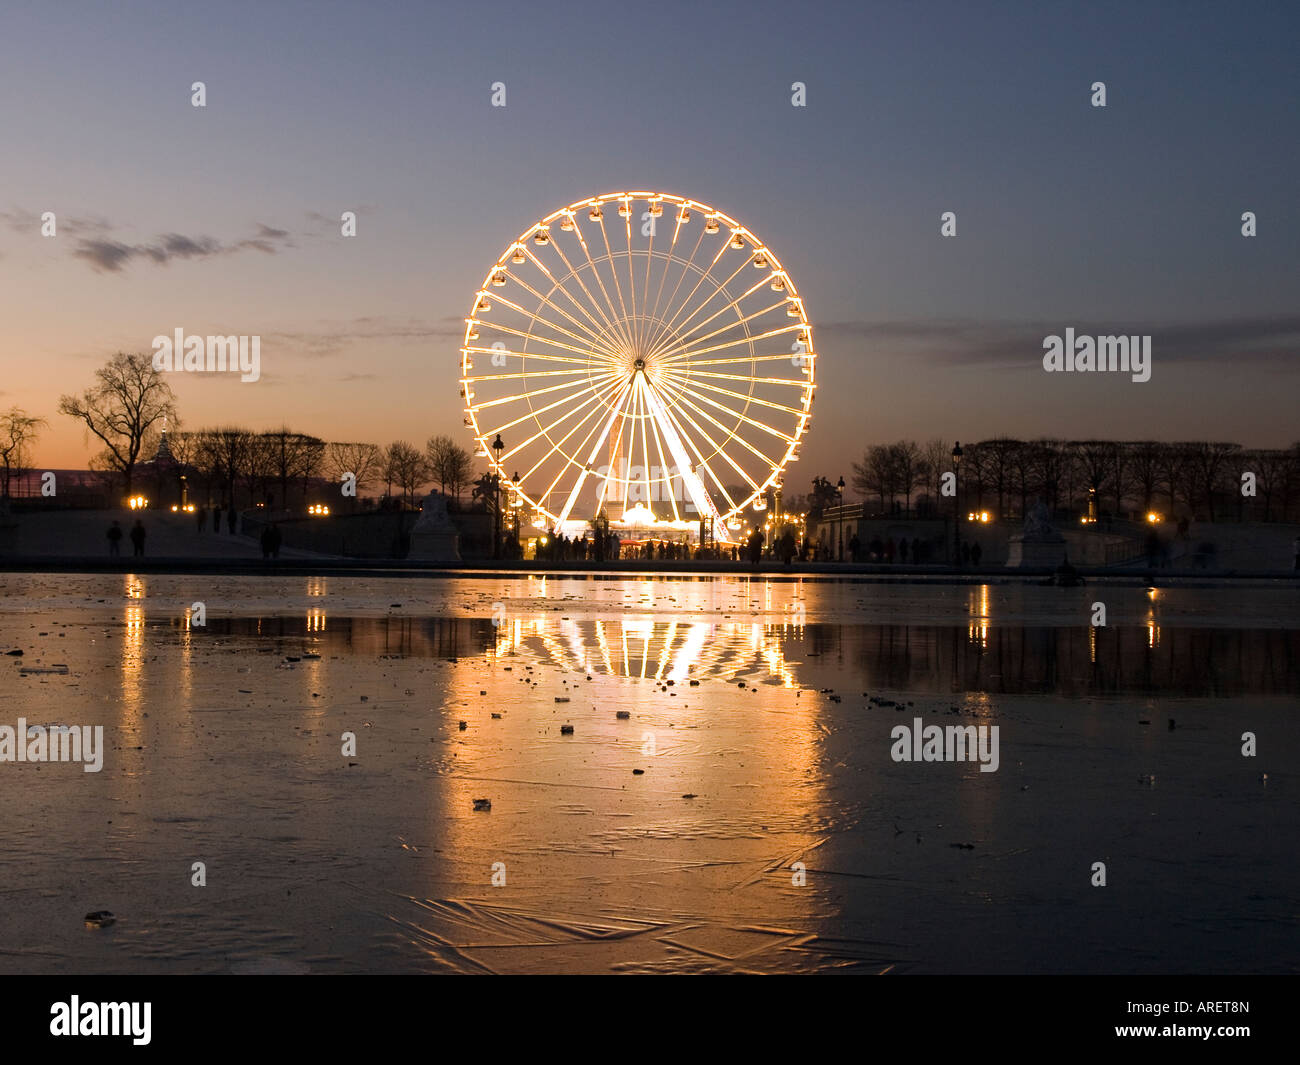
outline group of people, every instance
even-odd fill
[[[144,557],[144,546],[147,533],[141,521],[138,517],[128,536],[133,544],[133,557]],[[107,531],[110,557],[120,557],[120,546],[125,534],[118,520],[114,520]]]
[[[611,535],[604,540],[597,536],[589,537],[585,534],[580,538],[561,535],[548,537],[538,541],[536,548],[536,559],[550,561],[603,561],[607,559],[616,559],[620,557],[621,543],[617,536]]]
[[[133,547],[133,557],[143,557],[147,533],[141,519],[137,518],[128,533],[124,531],[119,520],[113,520],[106,533],[110,557],[120,557],[123,538],[129,538]],[[274,522],[264,528],[260,537],[263,558],[278,558],[282,540],[282,533]],[[196,513],[196,523],[200,535],[204,532],[207,524],[208,508],[198,507]],[[231,507],[225,512],[229,531],[233,534],[237,531],[238,513]],[[212,507],[213,532],[220,532],[223,512],[220,507]]]
[[[197,529],[200,534],[205,532],[208,519],[208,508],[204,506],[198,506],[195,514]],[[225,510],[228,530],[231,534],[237,533],[238,513],[232,505]],[[223,509],[214,505],[211,509],[213,531],[217,534],[221,532]]]

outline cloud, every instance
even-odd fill
[[[346,353],[358,342],[382,342],[463,340],[465,327],[463,319],[448,316],[431,323],[417,319],[393,320],[386,317],[365,316],[314,331],[279,332],[263,334],[264,347],[273,341],[316,357],[326,357]],[[357,380],[365,379],[356,375]]]
[[[905,351],[940,364],[997,365],[1018,368],[1041,357],[1044,337],[1061,334],[1071,325],[1078,335],[1151,335],[1153,357],[1161,361],[1185,363],[1224,360],[1262,364],[1293,365],[1300,345],[1300,315],[1290,313],[1180,322],[1091,320],[1084,316],[1018,323],[965,320],[889,320],[830,322],[814,326],[822,342],[851,343],[892,352]]]
[[[97,216],[60,215],[56,212],[57,227],[60,234],[105,234],[112,228],[107,221]],[[15,208],[9,211],[0,211],[0,222],[13,232],[29,235],[40,235],[42,224],[40,213]]]
[[[107,236],[83,237],[76,241],[72,254],[100,272],[119,272],[132,261],[143,260],[159,265],[167,265],[175,260],[188,261],[238,253],[250,249],[272,254],[293,245],[288,231],[259,223],[254,236],[229,244],[207,236],[189,236],[178,233],[164,233],[150,243],[127,244]],[[105,223],[97,222],[102,229],[108,228]]]
[[[79,241],[73,251],[73,255],[86,261],[95,269],[104,272],[114,272],[119,270],[137,253],[135,249],[129,246],[115,241],[91,239]]]

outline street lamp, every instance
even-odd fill
[[[500,463],[501,453],[505,446],[498,432],[492,445],[494,453],[493,482],[494,494],[493,537],[494,541],[493,554],[494,559],[500,559],[501,535],[500,480]]]
[[[513,517],[514,549],[519,548],[519,509],[521,505],[521,500],[519,494],[520,475],[517,470],[510,479],[514,489],[514,496],[512,501]]]
[[[838,480],[836,488],[837,492],[837,509],[839,528],[839,538],[838,555],[839,561],[843,561],[844,548],[843,527],[843,505],[842,500],[845,487],[845,483],[842,475]]]
[[[954,565],[959,565],[961,560],[960,547],[960,499],[959,494],[958,471],[963,453],[960,443],[956,441],[951,456],[953,465],[954,481],[954,550],[953,561]]]

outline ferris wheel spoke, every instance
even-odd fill
[[[531,313],[509,298],[497,296],[497,303],[512,310],[529,321],[529,330],[523,331],[505,325],[496,321],[488,322],[480,320],[480,324],[486,324],[492,329],[527,338],[533,339],[551,346],[581,354],[594,355],[590,341],[580,336],[575,335],[538,314]],[[576,341],[580,346],[574,346],[536,332],[534,328],[538,322],[565,335]],[[610,350],[606,357],[612,358],[614,353]]]
[[[582,372],[594,369],[591,358],[575,358],[567,356],[553,355],[541,352],[520,352],[502,348],[496,348],[477,346],[460,348],[463,354],[470,356],[477,354],[490,356],[499,356],[508,358],[531,359],[546,362],[578,366],[580,370],[572,372]],[[528,371],[518,371],[522,374]]]
[[[560,356],[542,352],[516,351],[479,346],[469,347],[463,350],[473,353],[482,353],[490,356],[499,353],[511,356],[584,365],[590,365],[593,360],[602,357],[587,348],[577,347],[560,341],[547,338],[499,323],[493,323],[490,329],[507,335],[519,337],[527,341],[531,340],[581,357]]]
[[[725,253],[727,245],[725,241],[721,243],[708,267],[701,267],[695,264],[695,257],[704,243],[704,238],[708,235],[707,230],[708,224],[706,215],[705,222],[701,224],[699,234],[690,256],[682,265],[682,271],[678,278],[664,312],[665,317],[660,319],[659,329],[652,335],[651,346],[656,348],[662,342],[662,338],[671,333],[674,321],[682,309],[690,303],[695,294]],[[694,286],[680,304],[677,303],[677,295],[683,282],[692,269],[699,275]],[[678,307],[671,318],[666,317],[674,306]]]
[[[766,465],[772,465],[771,457],[753,445],[743,436],[735,433],[735,426],[730,428],[720,422],[696,403],[695,398],[723,411],[734,418],[739,422],[752,420],[716,402],[697,395],[692,399],[686,397],[693,394],[683,391],[679,401],[716,427]],[[761,423],[753,422],[755,426],[766,429]],[[721,453],[726,457],[727,453],[724,449]]]
[[[756,342],[791,332],[791,326],[777,327],[764,332],[742,336],[733,340],[700,348],[687,350],[669,361],[669,365],[674,365],[685,360],[693,360],[696,356],[748,344],[752,346]]]
[[[681,520],[675,492],[668,474],[669,467],[668,460],[665,454],[661,428],[658,417],[656,414],[650,421],[653,429],[656,446],[660,461],[659,465],[660,475],[658,479],[664,486],[672,508],[674,522]],[[680,462],[678,462],[679,475],[684,476]]]
[[[680,336],[695,316],[703,312],[716,297],[722,296],[723,304],[706,322],[731,309],[735,309],[738,317],[740,316],[739,303],[748,292],[738,297],[733,297],[726,287],[744,270],[743,262],[731,275],[721,282],[710,276],[710,280],[715,286],[714,290],[706,295],[684,318],[680,316],[687,310],[690,297],[676,313],[673,328],[674,332]],[[729,245],[724,245],[724,249]]]
[[[627,307],[623,296],[619,274],[602,213],[599,223],[606,250],[610,268],[610,272],[614,282],[619,303],[622,313],[622,319],[624,323],[629,321]],[[632,345],[631,336],[629,331],[625,335],[631,348]]]
[[[522,415],[506,423],[495,426],[483,434],[500,433],[522,424],[532,419],[540,425],[539,415],[547,413],[572,401],[578,397],[566,397],[535,410],[531,409]],[[588,404],[597,404],[601,401],[599,394],[593,393],[586,397],[577,409],[581,409]],[[516,453],[524,445],[520,445],[504,455],[503,459]]]
[[[573,278],[601,317],[605,322],[603,329],[611,338],[618,338],[626,345],[627,339],[621,323],[600,277],[598,269],[591,257],[577,221],[574,221],[574,232],[587,257],[588,263],[605,299],[609,315],[586,286],[579,269],[573,266],[557,241],[551,242],[553,248]],[[546,272],[553,282],[560,284],[549,271]],[[611,350],[615,347],[610,343]]]
[[[755,384],[766,384],[788,386],[796,386],[802,389],[807,388],[807,381],[796,378],[772,377],[754,377],[736,374],[728,374],[700,371],[693,364],[688,372],[691,378],[705,378],[749,382]],[[780,356],[784,359],[789,359],[791,356]]]
[[[585,390],[591,387],[594,382],[604,378],[614,377],[613,371],[607,371],[576,382],[565,382],[538,389],[525,393],[517,393],[474,404],[471,409],[476,413],[485,409],[516,402],[530,402],[534,398],[559,391],[576,389]],[[519,377],[542,376],[541,374],[524,375]],[[575,371],[557,371],[563,373],[572,373]]]
[[[719,359],[698,360],[692,359],[689,364],[689,372],[694,373],[697,367],[740,364],[775,361],[788,362],[798,354],[790,351],[776,354],[760,355],[750,355]],[[810,351],[803,354],[804,359],[810,360],[814,359],[814,354]],[[794,378],[790,378],[788,382],[806,385],[808,382],[800,382]],[[685,372],[676,367],[673,372]]]
[[[510,277],[518,284],[529,292],[545,305],[551,308],[585,333],[588,339],[566,332],[571,338],[580,343],[591,344],[611,358],[617,353],[600,334],[591,327],[582,323],[520,277],[512,273]],[[572,302],[573,296],[552,275],[552,281],[558,290],[564,292]]]
[[[705,440],[713,450],[713,455],[721,458],[757,492],[758,486],[747,471],[693,418],[683,402],[680,394],[671,389],[662,388],[662,381],[659,389],[674,402],[666,406],[669,418],[679,425],[678,417],[688,422],[695,432]],[[724,485],[713,470],[709,459],[705,459],[688,432],[682,435],[689,441],[697,456],[726,498],[735,509],[734,501]],[[729,437],[732,431],[705,412],[699,411],[701,417],[712,424]]]
[[[532,378],[545,377],[584,375],[593,372],[589,366],[583,366],[570,369],[546,370],[523,370],[515,372],[469,376],[462,378],[462,383],[473,384],[478,383],[509,380],[523,380]],[[614,371],[602,371],[609,374]]]
[[[795,440],[777,428],[750,416],[746,412],[751,404],[781,406],[774,404],[768,404],[756,397],[734,392],[716,386],[683,382],[682,392],[691,396],[697,400],[736,418],[741,422],[784,441],[788,444]],[[717,394],[725,394],[742,401],[743,409],[737,411],[713,396]],[[797,415],[803,412],[790,410]]]
[[[654,206],[652,205],[650,211],[650,225],[649,242],[646,257],[646,267],[642,298],[642,317],[641,328],[638,332],[638,342],[639,350],[645,351],[645,339],[650,325],[649,314],[649,296],[651,268],[655,261],[654,252],[654,241],[657,230],[655,223]],[[629,253],[629,265],[632,257]],[[659,209],[662,214],[662,204]]]
[[[705,270],[695,265],[695,257],[703,243],[706,229],[701,224],[699,234],[688,258],[684,260],[674,256],[674,262],[680,263],[681,269],[665,307],[664,313],[665,317],[672,308],[683,283],[692,270],[703,274]],[[651,333],[649,346],[650,350],[657,347],[669,328],[668,324],[659,314],[659,301],[657,297],[654,315],[657,325]],[[665,280],[667,275],[667,263],[665,269]]]
[[[697,470],[703,469],[713,481],[717,489],[726,500],[730,510],[736,509],[736,503],[725,485],[715,472],[690,433],[688,433],[677,416],[683,412],[675,411],[665,403],[664,408],[665,417],[676,427],[680,436],[695,457],[695,466]],[[720,453],[720,449],[708,434],[691,420],[686,418],[699,435],[703,437],[713,448],[715,453]]]
[[[682,225],[681,212],[683,208],[679,208],[668,259],[665,263],[651,316],[652,322],[657,323],[660,303],[671,263],[678,260],[672,253],[676,246],[678,236]],[[697,240],[689,258],[683,262],[682,269],[669,300],[670,307],[692,263],[705,234],[703,225],[700,225]],[[660,327],[656,324],[650,331],[650,339],[646,349],[651,350],[657,346],[659,338],[662,334]]]
[[[729,330],[758,319],[770,313],[783,305],[784,301],[745,314],[742,302],[755,290],[751,290],[736,299],[718,308],[715,312],[692,328],[693,334],[684,333],[685,323],[677,330],[677,340],[672,343],[666,343],[657,348],[653,354],[660,358],[673,355],[703,341],[725,333]],[[701,330],[729,311],[736,315],[736,320],[727,322],[710,333],[702,334],[693,331]],[[763,286],[760,282],[756,289]]]
[[[596,261],[592,256],[580,224],[575,221],[574,233],[582,248],[592,275],[595,279],[608,309],[608,316],[601,310],[602,317],[608,317],[610,321],[609,327],[612,333],[620,338],[625,347],[630,348],[631,344],[630,339],[625,329],[625,322],[614,305]],[[584,289],[595,306],[600,307],[583,284]],[[604,236],[603,209],[600,221],[602,234]],[[567,258],[563,254],[562,250],[556,247],[562,258],[567,263]],[[608,250],[608,238],[605,242]],[[577,274],[581,283],[581,275]]]
[[[690,304],[701,286],[706,280],[712,280],[715,285],[717,280],[711,278],[711,272],[721,259],[729,245],[724,241],[719,247],[708,267],[704,269],[696,268],[700,270],[700,274],[691,290],[674,311],[673,316],[663,323],[660,335],[667,334],[672,332],[679,317]],[[675,295],[670,300],[671,307]]]
[[[680,436],[668,416],[667,408],[654,388],[643,379],[645,398],[652,417],[662,461],[666,464],[666,460],[662,458],[662,443],[659,439],[660,433],[664,437],[677,465],[678,474],[702,520],[707,516],[719,536],[726,535],[721,528],[721,519],[717,508],[687,454]],[[674,519],[678,520],[679,513],[671,486],[669,485],[670,498],[673,502]]]
[[[631,303],[631,313],[630,330],[635,344],[639,349],[639,333],[636,302],[636,287],[632,257],[632,218],[631,199],[627,203],[627,215],[625,219],[626,226],[627,262],[629,281],[628,297]],[[611,261],[611,267],[615,265]]]
[[[521,445],[517,446],[511,453],[521,452],[538,440],[544,439],[552,445],[541,455],[527,472],[526,477],[531,477],[557,454],[562,459],[560,470],[552,484],[538,499],[539,505],[545,506],[545,502],[573,459],[563,448],[566,443],[594,417],[599,418],[605,397],[595,397],[596,401],[583,404],[556,421],[544,427]],[[588,406],[592,408],[558,441],[553,440],[550,435],[567,420]],[[591,437],[594,427],[585,439],[573,450],[580,450]],[[620,385],[612,391],[617,401],[621,404]]]
[[[801,409],[788,406],[756,395],[743,393],[704,382],[699,382],[694,379],[700,375],[692,375],[691,384],[685,387],[706,391],[715,395],[726,395],[743,401],[746,405],[755,404],[799,417],[803,412]]]
[[[599,405],[591,410],[558,441],[553,442],[551,449],[535,464],[531,474],[555,456],[559,456],[559,468],[549,486],[539,497],[539,503],[545,507],[556,488],[571,466],[580,465],[579,482],[586,479],[580,475],[588,472],[584,466],[579,464],[563,447],[594,418],[597,419],[588,431],[586,436],[572,449],[579,452],[599,429],[601,409]],[[580,494],[580,487],[575,486],[575,490]]]
[[[567,519],[581,493],[591,466],[595,462],[601,446],[607,438],[615,420],[621,418],[621,412],[631,387],[631,380],[627,379],[621,384],[616,400],[611,406],[609,417],[605,422],[603,430],[597,437],[586,462],[580,466],[577,478],[558,517],[558,525],[562,526]],[[547,496],[558,481],[559,477],[548,489]],[[585,439],[578,452],[587,446]]]

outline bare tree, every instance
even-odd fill
[[[1127,445],[1129,466],[1132,486],[1140,497],[1143,514],[1150,512],[1161,478],[1161,465],[1166,444],[1153,441],[1138,441]]]
[[[895,460],[890,447],[886,445],[874,445],[865,452],[862,463],[853,463],[852,488],[865,498],[873,494],[879,496],[881,513],[886,511],[886,499],[893,496],[895,480]]]
[[[279,506],[288,506],[290,484],[300,481],[305,495],[309,480],[319,473],[326,445],[317,437],[293,431],[283,427],[261,434],[262,441],[259,445],[268,451],[268,462],[279,485]]]
[[[401,488],[403,496],[403,505],[409,503],[410,496],[428,479],[425,457],[408,442],[399,440],[391,443],[385,451],[384,466],[384,474],[390,486],[395,483]]]
[[[472,456],[468,451],[456,444],[450,436],[438,435],[430,438],[426,443],[425,452],[429,475],[439,484],[440,491],[447,495],[449,488],[451,495],[458,499],[465,485],[469,483],[473,467]]]
[[[358,495],[371,484],[380,473],[383,458],[379,446],[370,443],[332,442],[326,446],[324,469],[327,476],[340,485],[345,475],[350,474],[354,477]]]
[[[1187,445],[1187,452],[1197,491],[1205,501],[1208,520],[1212,523],[1215,519],[1214,496],[1221,488],[1227,460],[1241,450],[1241,445],[1235,443],[1217,442],[1196,442]]]
[[[940,499],[943,473],[951,468],[951,447],[941,438],[931,438],[921,448],[921,476],[925,488],[934,502]]]
[[[122,474],[126,494],[130,495],[134,470],[139,460],[144,436],[155,423],[168,416],[175,417],[175,396],[160,372],[154,369],[150,354],[118,352],[96,374],[96,383],[80,396],[64,395],[59,399],[59,412],[79,420],[105,445],[100,457],[102,467]]]
[[[905,509],[910,510],[912,493],[921,481],[921,449],[915,441],[904,440],[890,446],[890,457],[894,478],[893,488],[895,493],[902,493],[905,498]]]
[[[196,464],[211,483],[219,486],[224,494],[223,504],[231,507],[235,506],[236,490],[240,478],[246,475],[249,464],[254,434],[248,430],[238,427],[222,427],[200,431],[196,453]]]
[[[1180,499],[1186,502],[1189,509],[1193,506],[1191,494],[1188,490],[1188,480],[1189,462],[1187,444],[1164,444],[1161,449],[1158,460],[1161,482],[1167,494],[1169,512],[1173,514]]]
[[[1070,446],[1090,496],[1100,507],[1102,491],[1112,470],[1112,458],[1109,442],[1097,440],[1073,441]]]
[[[1005,499],[1013,484],[1013,473],[1018,453],[1023,445],[1020,441],[1000,436],[976,444],[977,455],[984,483],[997,493],[997,516],[1001,519],[1005,514]]]
[[[10,498],[11,479],[22,476],[30,459],[30,449],[38,437],[40,429],[49,427],[45,419],[27,415],[21,408],[15,406],[0,415],[0,460],[4,464],[0,470],[0,497]]]

